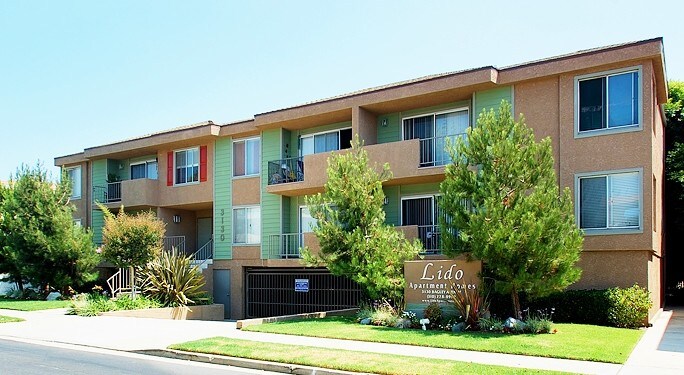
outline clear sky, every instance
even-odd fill
[[[596,47],[663,36],[669,80],[684,80],[684,27],[682,23],[684,1],[661,1],[425,1],[177,1],[34,1],[2,0],[0,10],[0,180],[7,180],[21,163],[34,164],[39,160],[54,173],[53,159],[91,147],[178,126],[209,120],[220,123],[250,118],[255,114],[374,86],[431,74],[493,65],[499,67]]]

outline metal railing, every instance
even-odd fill
[[[293,157],[295,158],[290,158],[272,161],[268,161],[268,185],[274,185],[284,183],[303,181],[304,179],[304,165],[302,157]]]
[[[418,237],[423,245],[423,254],[441,254],[441,242],[440,225],[418,225]]]
[[[115,274],[110,277],[106,281],[111,293],[112,297],[115,297],[122,293],[130,292],[130,270],[125,268],[120,268]]]
[[[108,184],[105,186],[93,186],[93,200],[103,203],[108,203],[117,202],[121,201],[121,182],[106,183]]]
[[[269,236],[269,254],[273,257],[285,259],[300,258],[300,249],[302,240],[302,234],[298,233],[290,233],[288,234],[277,234]]]
[[[459,137],[465,139],[466,135],[464,132],[460,134],[457,134],[439,137],[420,139],[420,154],[419,167],[426,167],[446,165],[451,162],[451,158],[446,149],[447,139],[449,139],[453,145]]]
[[[168,252],[172,252],[175,247],[177,253],[181,254],[185,254],[185,250],[186,236],[168,236],[163,238],[163,250]]]
[[[198,265],[201,265],[210,259],[213,259],[213,237],[205,244],[196,251],[192,256],[193,261]]]

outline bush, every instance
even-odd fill
[[[122,310],[134,310],[161,307],[160,303],[154,300],[142,296],[138,296],[134,299],[127,295],[121,296],[115,299],[110,299],[106,296],[98,293],[93,293],[89,294],[82,294],[77,296],[72,300],[71,305],[68,309],[67,314],[72,315],[86,316],[87,317],[100,315],[102,312]]]
[[[452,300],[453,305],[465,324],[465,330],[475,330],[479,329],[479,321],[481,317],[489,316],[490,303],[488,297],[481,295],[479,289],[470,289],[460,288],[453,283],[448,291]]]
[[[504,328],[504,324],[502,320],[495,317],[490,317],[488,318],[484,317],[479,319],[480,330],[487,332],[503,332]]]
[[[618,288],[612,288],[607,291],[608,297],[611,303],[608,313],[608,318],[611,324],[617,327],[630,328],[637,328],[647,324],[648,312],[652,305],[649,291],[635,284],[632,287],[624,289]]]
[[[403,315],[400,317],[399,311],[387,301],[371,304],[362,305],[357,313],[357,320],[361,321],[365,319],[370,319],[370,324],[380,326],[395,327],[400,320],[405,318],[411,323],[411,315]],[[413,318],[415,319],[415,314],[413,314]]]
[[[547,333],[551,333],[552,323],[549,319],[536,317],[531,317],[524,321],[525,324],[524,331],[530,333],[536,334]]]
[[[626,289],[616,288],[605,290],[570,290],[554,293],[548,296],[532,300],[521,294],[521,305],[527,308],[523,311],[549,311],[553,309],[553,321],[559,323],[589,324],[607,326],[616,326],[616,320],[611,318],[611,311],[625,308],[619,306],[619,300],[615,291],[612,298],[610,290],[628,290],[635,287]],[[510,313],[511,300],[509,295],[492,294],[490,309],[493,315],[503,318],[507,317]],[[639,324],[643,324],[647,316],[648,309]],[[649,298],[644,299],[640,299],[645,303]]]
[[[442,322],[442,318],[443,316],[441,308],[439,304],[435,302],[431,302],[433,303],[428,304],[424,310],[423,314],[424,318],[430,319],[428,324],[429,328],[434,329],[440,326]]]
[[[192,265],[192,261],[191,257],[178,254],[174,251],[172,252],[163,252],[151,261],[140,271],[140,275],[143,280],[142,286],[143,294],[158,301],[165,307],[174,307],[201,304],[202,301],[207,299],[207,293],[202,289],[205,284],[204,278],[198,266]]]

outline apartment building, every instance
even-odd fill
[[[668,98],[662,39],[658,38],[572,53],[504,68],[487,67],[423,77],[255,115],[253,119],[226,124],[200,123],[130,140],[89,148],[80,153],[56,158],[55,165],[65,168],[75,182],[72,200],[77,206],[75,220],[94,229],[95,241],[101,241],[102,213],[93,202],[98,200],[115,211],[122,205],[129,211],[153,209],[167,224],[168,246],[181,244],[203,262],[205,276],[217,302],[226,304],[226,317],[241,318],[355,305],[359,297],[358,289],[347,280],[329,275],[325,270],[306,268],[299,261],[299,246],[318,247],[304,196],[324,190],[326,161],[331,152],[346,149],[355,133],[362,139],[372,161],[390,164],[394,177],[384,185],[386,222],[423,243],[426,257],[442,258],[436,204],[448,157],[444,150],[445,139],[464,136],[482,110],[497,108],[503,99],[512,103],[515,116],[522,113],[539,138],[551,137],[559,185],[573,189],[577,223],[585,232],[584,248],[579,265],[583,270],[582,278],[572,288],[601,288],[639,284],[651,290],[656,310],[662,303],[662,204],[664,117],[662,105]],[[307,280],[306,290],[295,290],[295,279]]]

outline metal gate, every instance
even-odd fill
[[[346,278],[332,275],[325,269],[269,269],[247,268],[246,273],[246,317],[252,318],[287,315],[358,307],[361,297],[361,289],[356,283]],[[295,280],[308,280],[307,291],[295,291]]]

